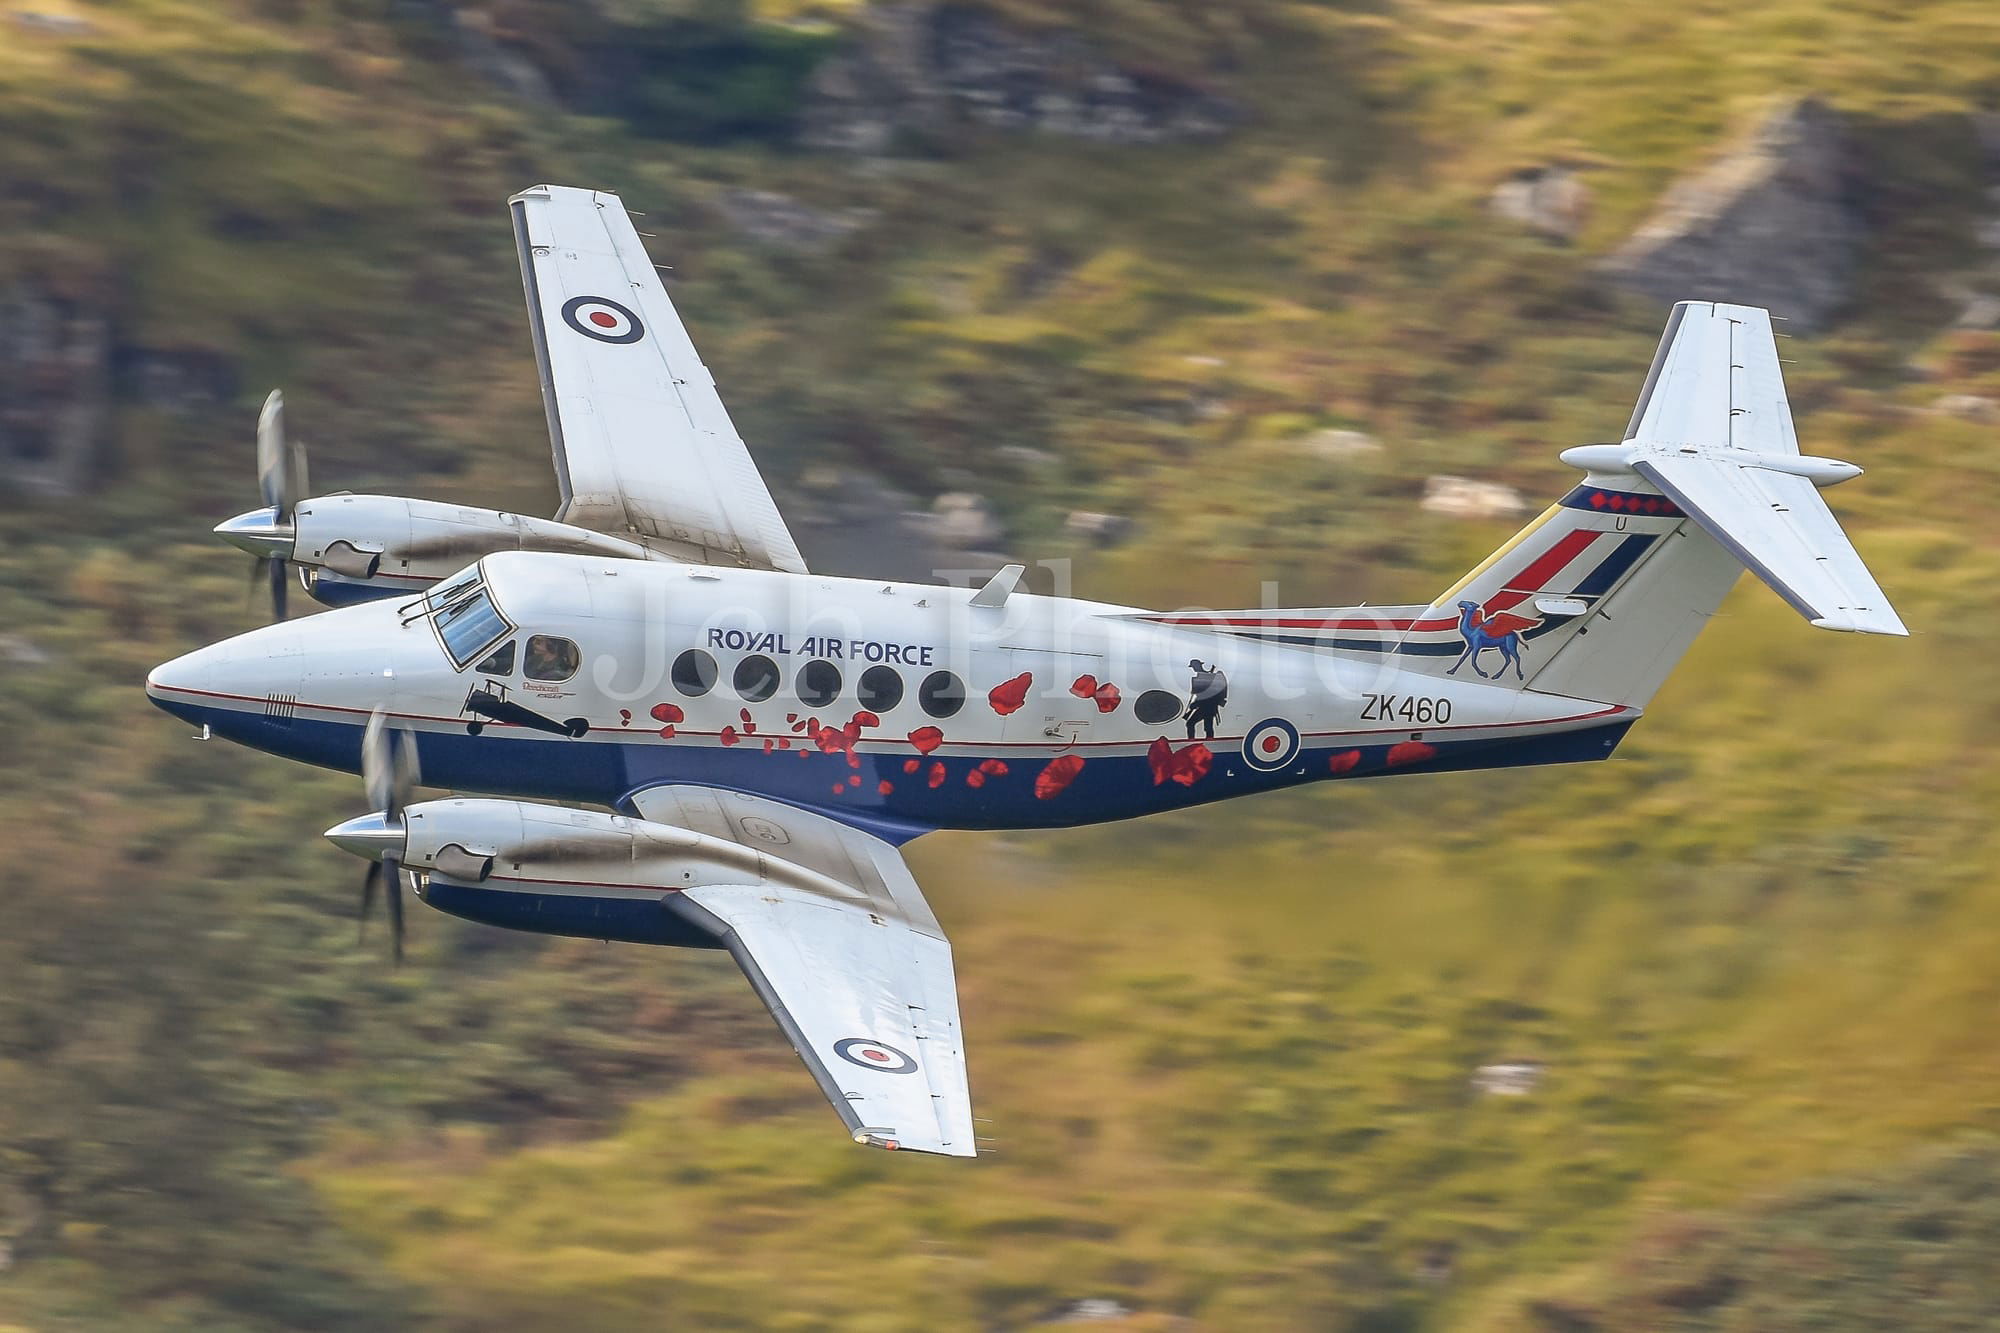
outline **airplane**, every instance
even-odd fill
[[[554,523],[384,497],[304,498],[304,466],[271,405],[260,427],[268,507],[223,526],[265,562],[306,566],[315,592],[355,604],[257,629],[159,665],[145,683],[155,703],[212,736],[365,777],[373,811],[327,830],[334,845],[369,860],[362,920],[382,887],[400,959],[405,885],[428,906],[477,922],[540,933],[729,951],[857,1142],[966,1158],[977,1153],[951,948],[899,850],[933,829],[1038,829],[1123,819],[1315,782],[1606,759],[1747,567],[1818,628],[1891,635],[1908,632],[1818,493],[1860,469],[1800,452],[1766,310],[1697,300],[1675,306],[1623,436],[1562,453],[1583,479],[1477,567],[1423,605],[1172,612],[1024,592],[1016,563],[976,587],[846,578],[808,570],[617,195],[543,184],[510,200],[563,507]],[[472,794],[413,801],[418,782]]]

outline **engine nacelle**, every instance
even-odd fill
[[[453,798],[409,805],[394,822],[377,813],[328,829],[328,840],[355,854],[376,859],[389,855],[420,876],[421,895],[429,905],[469,920],[539,933],[694,947],[721,947],[707,925],[677,909],[679,891],[714,885],[787,885],[838,898],[860,897],[859,890],[806,867],[732,841],[671,825],[618,815],[497,799]]]
[[[484,556],[498,551],[529,550],[633,559],[657,558],[647,548],[633,542],[551,520],[420,499],[366,494],[324,496],[300,502],[295,509],[290,559],[310,575],[308,588],[319,601],[337,605],[418,591]]]

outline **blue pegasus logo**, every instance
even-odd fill
[[[1494,679],[1502,678],[1509,664],[1513,665],[1519,679],[1526,681],[1519,655],[1523,646],[1521,631],[1539,622],[1503,612],[1487,617],[1477,603],[1467,600],[1458,601],[1460,612],[1458,628],[1466,646],[1458,661],[1446,673],[1455,674],[1460,667],[1470,662],[1475,672],[1483,678]],[[1502,661],[1496,673],[1487,673],[1479,665],[1479,654],[1488,649],[1498,649],[1502,654]]]

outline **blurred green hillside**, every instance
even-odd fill
[[[882,11],[804,0],[448,4],[448,0],[43,0],[0,16],[0,355],[42,324],[106,329],[101,443],[76,496],[0,480],[0,1330],[1016,1329],[1089,1313],[1128,1330],[1980,1329],[1999,1324],[2000,1161],[1998,694],[2000,529],[2000,333],[1968,312],[2000,291],[1995,168],[1971,113],[2000,109],[2000,15],[1987,0],[1505,4],[1479,0],[992,0],[989,18],[1233,105],[1220,135],[1132,146],[967,122],[862,156],[802,146],[818,80]],[[408,965],[353,934],[359,873],[317,834],[363,805],[356,781],[188,738],[138,688],[151,664],[251,625],[241,563],[205,531],[251,501],[254,405],[281,383],[323,489],[383,490],[550,512],[555,498],[503,199],[537,180],[615,187],[646,219],[680,307],[783,504],[811,512],[827,475],[990,496],[1020,557],[1075,555],[1079,593],[1162,605],[1254,603],[1265,578],[1292,604],[1423,599],[1509,535],[1511,524],[1422,511],[1427,476],[1469,475],[1543,498],[1570,484],[1557,450],[1616,436],[1666,314],[1602,267],[1672,184],[1796,96],[1818,96],[1850,127],[1862,241],[1849,301],[1825,331],[1783,344],[1802,438],[1869,471],[1831,498],[1916,633],[1893,643],[1822,635],[1747,581],[1611,764],[1360,784],[1068,834],[925,837],[909,854],[956,946],[977,1108],[995,1149],[972,1164],[855,1150],[726,958],[513,936],[418,912]],[[1591,202],[1570,242],[1494,216],[1493,187],[1549,163],[1579,172]],[[811,241],[745,224],[759,191],[838,223]],[[1120,544],[1084,550],[1064,528],[1075,509],[1132,519]],[[1479,1069],[1533,1065],[1525,1096],[1482,1092]],[[0,377],[0,413],[29,413],[39,379]],[[1316,449],[1327,431],[1365,431],[1380,451]]]

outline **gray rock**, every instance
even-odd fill
[[[37,644],[23,636],[15,634],[0,634],[0,661],[19,666],[39,666],[47,664],[50,660],[49,654]]]
[[[26,9],[15,9],[10,14],[11,21],[20,29],[52,36],[71,37],[88,35],[96,31],[95,25],[85,18],[64,14]]]
[[[1237,101],[1177,79],[1122,68],[1093,44],[1069,31],[1017,25],[974,5],[883,4],[866,10],[847,49],[821,66],[811,84],[802,123],[801,142],[815,148],[876,155],[893,151],[901,140],[935,140],[956,125],[971,124],[1005,131],[1038,132],[1108,144],[1151,144],[1221,137],[1242,120],[1244,111]]]
[[[1132,1315],[1134,1310],[1116,1299],[1100,1297],[1077,1300],[1057,1310],[1042,1322],[1049,1325],[1078,1324],[1122,1320]]]
[[[1591,192],[1576,171],[1563,165],[1524,168],[1496,187],[1489,197],[1489,210],[1498,216],[1559,240],[1570,241],[1580,232],[1589,214]]]
[[[1823,327],[1848,300],[1863,233],[1861,218],[1847,197],[1849,143],[1839,115],[1815,99],[1789,102],[1766,119],[1744,145],[1669,189],[1655,215],[1606,262],[1606,270],[1619,285],[1662,301],[1713,299],[1768,307],[1803,331]]]
[[[1543,1066],[1533,1062],[1507,1062],[1484,1065],[1477,1068],[1472,1079],[1473,1087],[1482,1094],[1504,1096],[1523,1096],[1533,1091],[1543,1077]]]
[[[1985,396],[1966,393],[1955,393],[1942,396],[1931,404],[1928,410],[1934,413],[1982,423],[2000,423],[2000,400]]]
[[[1129,535],[1133,522],[1127,517],[1095,511],[1076,510],[1068,513],[1063,526],[1064,534],[1072,539],[1097,545],[1112,545]]]
[[[1520,493],[1507,485],[1442,474],[1428,477],[1420,506],[1425,511],[1460,519],[1484,519],[1517,517],[1524,512],[1525,506]]]
[[[814,208],[786,195],[770,191],[732,188],[724,190],[716,197],[716,207],[728,224],[747,239],[775,250],[803,254],[822,253],[872,219],[872,215],[858,210],[835,212]]]
[[[990,545],[1002,537],[1002,528],[990,505],[983,498],[968,492],[948,492],[938,496],[931,508],[932,531],[936,541],[951,550],[970,551]]]

